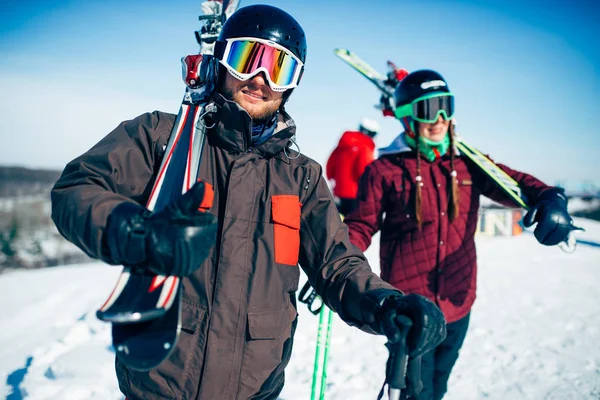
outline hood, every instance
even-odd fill
[[[252,120],[246,111],[235,102],[224,98],[220,93],[214,92],[212,96],[212,101],[214,105],[205,118],[207,125],[211,127],[208,132],[209,136],[221,147],[234,152],[246,152],[250,149]],[[255,152],[265,157],[273,156],[281,151],[290,145],[290,140],[295,134],[296,130],[296,126],[293,120],[284,110],[280,110],[277,123],[274,134],[264,143],[254,149]]]
[[[372,138],[358,131],[347,131],[342,134],[338,146],[342,148],[355,147],[366,147],[371,150],[375,150],[375,144]]]

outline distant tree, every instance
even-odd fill
[[[37,256],[42,255],[43,255],[43,253],[41,241],[39,237],[33,237],[31,240],[30,249],[30,253]]]
[[[13,258],[16,254],[15,243],[18,236],[19,230],[19,224],[17,218],[13,217],[11,224],[9,228],[6,232],[0,232],[0,244],[2,253],[9,259]]]

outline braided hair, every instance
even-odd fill
[[[457,174],[455,167],[455,162],[454,139],[455,134],[454,129],[454,124],[450,123],[448,132],[450,141],[450,145],[449,149],[450,155],[450,164],[451,170],[449,187],[448,212],[450,222],[452,222],[458,217],[459,211],[459,192]],[[414,121],[411,125],[407,120],[405,125],[408,132],[406,132],[415,138],[416,150],[416,166],[417,168],[415,198],[415,215],[417,222],[418,229],[422,230],[422,190],[423,182],[421,172],[420,137],[418,121]],[[414,126],[414,129],[410,126]]]

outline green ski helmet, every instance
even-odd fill
[[[394,99],[396,107],[394,113],[397,118],[401,121],[405,129],[411,129],[414,131],[413,121],[428,123],[435,123],[438,119],[440,115],[446,120],[451,119],[454,115],[454,96],[450,91],[449,87],[445,79],[438,72],[431,70],[418,70],[409,74],[399,82],[394,93]]]

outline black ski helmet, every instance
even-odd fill
[[[230,16],[224,24],[217,40],[224,51],[227,39],[241,37],[249,37],[269,40],[278,44],[287,49],[305,63],[307,48],[305,35],[304,31],[298,22],[290,15],[286,12],[276,7],[268,5],[251,5],[239,9]],[[215,56],[220,59],[223,56],[215,51]]]
[[[306,59],[307,47],[305,34],[303,29],[297,21],[288,13],[276,7],[268,5],[250,5],[239,9],[226,20],[221,30],[215,46],[214,55],[216,59],[221,60],[226,46],[226,39],[242,37],[248,37],[269,40],[287,49],[298,58],[304,64]],[[280,107],[282,110],[294,89],[287,89],[283,95],[283,100]],[[219,76],[224,76],[224,68],[219,65]],[[304,67],[300,73],[300,79],[304,71]]]
[[[397,107],[408,104],[422,96],[432,93],[450,93],[450,91],[446,81],[438,72],[431,70],[418,70],[410,73],[400,81],[395,90],[394,95],[395,106]]]

